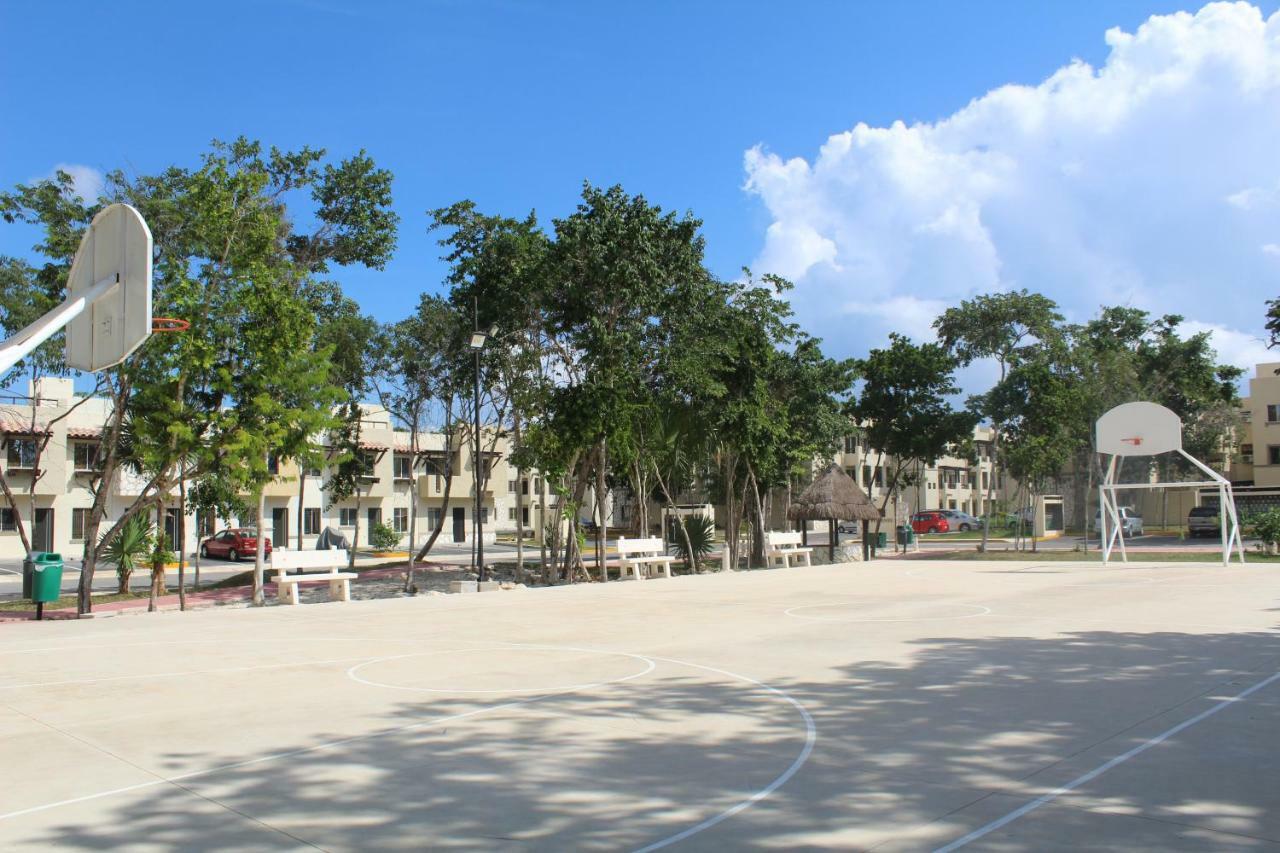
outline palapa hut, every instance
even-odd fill
[[[787,513],[789,519],[798,521],[827,520],[829,528],[829,561],[834,562],[834,551],[837,521],[854,520],[862,522],[864,557],[866,557],[869,541],[866,522],[879,520],[883,515],[858,485],[838,464],[832,463],[793,501]]]

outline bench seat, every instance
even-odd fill
[[[333,601],[350,601],[350,581],[359,577],[357,573],[343,570],[349,565],[349,553],[344,550],[296,551],[281,550],[273,552],[271,566],[276,573],[277,594],[280,602],[295,605],[300,603],[298,588],[300,584],[325,582],[329,584],[329,598]],[[312,569],[311,573],[287,574],[290,569],[302,572]]]
[[[779,560],[784,568],[790,568],[792,564],[792,558],[802,558],[805,566],[811,565],[812,548],[801,546],[802,536],[799,532],[771,532],[766,534],[766,542],[765,557],[770,563],[775,559]]]

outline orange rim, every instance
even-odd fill
[[[152,332],[181,332],[189,330],[190,326],[190,322],[182,319],[162,317],[154,317],[152,323]]]

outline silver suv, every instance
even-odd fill
[[[1123,506],[1118,508],[1121,520],[1122,531],[1125,537],[1143,536],[1143,520],[1132,507]],[[1101,530],[1101,510],[1095,513],[1094,524],[1094,530]],[[1108,517],[1108,528],[1112,525],[1112,520]]]
[[[1221,535],[1221,523],[1218,508],[1214,506],[1201,506],[1191,509],[1187,521],[1188,530],[1191,537],[1205,536],[1216,537]]]
[[[973,516],[967,513],[956,510],[939,510],[948,520],[952,530],[965,531],[975,530],[981,528],[981,522]]]

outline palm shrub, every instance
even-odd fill
[[[676,536],[672,545],[677,557],[692,567],[696,561],[700,562],[711,552],[714,542],[714,522],[704,514],[685,516],[679,523],[683,527],[685,536]]]
[[[390,526],[383,523],[376,523],[369,529],[369,542],[375,550],[382,551],[389,550],[397,546],[400,540],[400,535]]]
[[[165,571],[167,564],[175,561],[177,557],[170,549],[167,533],[162,531],[155,537],[154,548],[149,556],[152,571],[149,608],[149,612],[155,611],[157,598],[165,593]]]
[[[127,520],[112,539],[107,543],[103,555],[105,559],[115,565],[118,581],[118,593],[124,594],[128,591],[131,576],[135,568],[146,559],[151,547],[153,535],[153,527],[144,515],[138,514]]]

